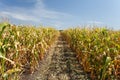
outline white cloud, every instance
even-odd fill
[[[43,0],[36,0],[36,4],[35,7],[36,9],[39,8],[37,9],[41,8],[43,8],[41,9],[45,8],[45,6],[43,2]]]
[[[72,17],[70,14],[59,12],[47,9],[44,3],[43,4],[43,0],[25,0],[29,2],[30,1],[35,1],[35,4],[30,6],[33,6],[33,8],[28,9],[21,7],[14,7],[6,6],[5,10],[0,11],[0,14],[9,17],[7,18],[11,18],[24,21],[31,21],[37,23],[37,22],[46,23],[45,21],[48,20],[52,20],[52,23],[50,24],[56,24],[56,26],[60,26],[60,23],[61,25],[63,19],[65,18]],[[55,23],[59,23],[59,25],[57,24]]]
[[[3,12],[5,11],[1,12],[1,15],[5,16],[9,16],[13,18],[20,19],[18,20],[29,21],[27,20],[32,21],[34,21],[32,20],[37,21],[37,18],[36,20],[33,16],[29,16],[25,14],[21,14],[12,12]]]
[[[86,23],[91,24],[103,24],[103,22],[99,21],[89,21]]]

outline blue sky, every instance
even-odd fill
[[[36,25],[44,25],[56,27],[58,29],[65,29],[69,27],[72,27],[84,25],[93,25],[106,26],[111,27],[115,29],[120,29],[120,0],[0,0],[0,17],[3,21],[5,17],[9,19],[11,23],[19,24]]]

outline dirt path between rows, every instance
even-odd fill
[[[61,35],[56,42],[55,45],[52,46],[45,57],[45,59],[40,62],[40,66],[36,72],[32,74],[24,74],[21,78],[21,80],[91,80],[89,79],[88,78],[86,73],[85,75],[85,73],[80,65],[81,64],[77,61],[75,53],[71,51],[71,50],[67,44],[62,38]]]

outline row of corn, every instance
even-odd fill
[[[104,28],[99,28],[96,27],[92,28],[76,28],[68,29],[62,32],[62,34],[64,37],[64,38],[68,43],[72,49],[72,50],[76,52],[77,56],[76,56],[78,59],[81,65],[83,66],[84,70],[85,71],[87,72],[92,80],[120,80],[120,31],[115,31],[110,29]]]
[[[54,43],[55,39],[57,39],[58,33],[59,35],[58,31],[52,28],[37,27],[23,26],[17,26],[6,23],[0,23],[0,80],[18,80],[20,76],[19,75],[25,72],[31,73],[34,72],[37,67],[39,67],[39,62],[43,57],[46,50]]]

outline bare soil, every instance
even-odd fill
[[[53,46],[48,50],[45,57],[40,63],[40,65],[36,72],[35,72],[32,74],[24,74],[21,76],[21,80],[90,80],[85,72],[84,72],[82,67],[76,58],[76,54],[71,50],[66,42],[66,41],[63,40],[61,36],[60,36]]]

